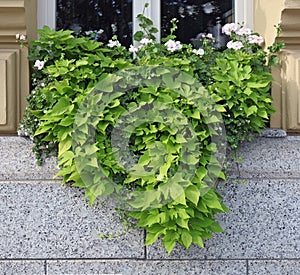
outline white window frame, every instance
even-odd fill
[[[237,23],[244,23],[246,27],[247,27],[253,30],[254,28],[254,0],[235,0],[235,20],[233,20]]]
[[[145,3],[148,3],[149,5],[145,12],[145,15],[153,20],[155,26],[160,30],[161,22],[161,15],[160,1],[164,0],[133,0],[133,34],[139,29],[138,22],[136,18],[136,14],[142,13]],[[56,0],[38,0],[38,27],[39,29],[46,25],[52,28],[56,27]],[[235,22],[239,23],[243,23],[249,28],[253,29],[254,25],[254,5],[253,0],[235,0]],[[160,31],[156,36],[159,41],[160,38]]]
[[[56,25],[56,0],[37,0],[37,25],[38,29],[41,29],[45,25],[49,26],[51,29],[55,29]]]

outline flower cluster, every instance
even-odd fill
[[[167,48],[167,50],[172,52],[182,49],[182,45],[180,41],[171,40],[171,39],[169,40],[164,44]]]
[[[193,49],[192,52],[197,55],[202,56],[204,55],[205,51],[201,48],[199,49]]]
[[[120,47],[121,45],[121,44],[118,40],[113,39],[109,40],[109,41],[107,45],[108,47],[112,48],[116,47]]]
[[[89,36],[94,35],[98,35],[96,34],[100,35],[104,33],[104,30],[102,29],[98,29],[100,30],[90,30],[85,32],[85,35]]]
[[[239,50],[245,47],[250,49],[249,44],[256,45],[261,45],[264,41],[263,37],[260,36],[256,34],[250,29],[235,23],[229,23],[225,25],[224,25],[221,32],[229,36],[230,36],[231,40],[227,43],[227,48],[237,50]]]
[[[26,41],[26,35],[17,33],[15,37],[16,37],[16,40],[19,44],[20,42],[21,47],[24,47],[24,45]]]

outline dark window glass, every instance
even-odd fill
[[[161,2],[162,16],[162,37],[169,35],[170,21],[173,17],[179,20],[177,33],[176,34],[179,41],[186,43],[195,43],[202,33],[212,33],[217,40],[218,46],[224,46],[225,38],[220,32],[222,25],[233,22],[233,14],[234,8],[232,0],[221,0],[217,1],[199,0],[162,0]]]
[[[132,42],[132,0],[75,0],[57,0],[57,6],[56,23],[57,29],[72,29],[75,33],[84,35],[89,31],[96,31],[95,39],[99,41],[106,42],[111,39],[113,35],[117,36],[122,45],[129,46]]]

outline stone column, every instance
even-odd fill
[[[30,88],[29,84],[30,78],[29,67],[27,59],[28,51],[27,44],[22,49],[16,39],[16,35],[17,33],[26,35],[28,41],[36,38],[36,27],[37,9],[36,0],[0,0],[0,134],[16,134],[18,123],[21,118],[25,108],[25,98],[28,93]]]
[[[286,45],[285,49],[280,54],[280,65],[273,69],[273,76],[274,80],[272,86],[272,94],[274,101],[274,106],[277,111],[271,118],[270,125],[273,128],[281,128],[290,132],[300,132],[300,0],[255,0],[254,17],[255,15],[255,30],[265,37],[267,47],[274,42],[276,38],[276,29],[273,27],[279,23],[283,31],[277,41],[284,41]]]

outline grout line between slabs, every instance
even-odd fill
[[[47,275],[48,271],[47,270],[47,260],[45,260],[44,263],[44,269],[45,275]]]

